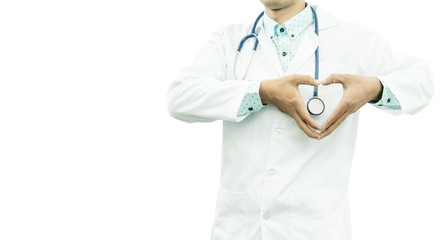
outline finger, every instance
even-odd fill
[[[317,123],[315,121],[310,115],[308,110],[306,106],[301,98],[298,98],[297,102],[296,111],[300,118],[307,124],[314,129],[321,131],[321,126]]]
[[[330,126],[327,130],[320,133],[320,139],[322,139],[327,136],[331,134],[351,113],[351,111],[346,111],[335,123]]]
[[[323,132],[327,129],[336,121],[349,109],[349,105],[347,103],[346,98],[342,97],[342,98],[339,104],[332,114],[331,115],[321,127],[321,131]]]
[[[343,74],[330,74],[326,79],[321,82],[322,85],[328,85],[336,83],[341,83],[342,85],[345,79],[345,75]]]
[[[302,75],[292,74],[294,75],[290,75],[290,76],[293,81],[297,86],[302,84],[314,86],[317,86],[321,83],[317,80],[316,80],[312,77],[308,75]]]
[[[293,118],[294,118],[301,130],[308,136],[312,138],[319,139],[320,137],[320,135],[309,127],[299,116],[298,114],[294,114]]]

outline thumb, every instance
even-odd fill
[[[343,75],[341,74],[333,74],[329,75],[326,79],[321,82],[322,85],[328,85],[336,83],[343,83]]]
[[[319,81],[310,76],[306,75],[292,75],[294,83],[297,85],[305,84],[306,85],[317,86],[321,83]]]

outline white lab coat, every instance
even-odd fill
[[[428,67],[421,59],[392,52],[388,43],[368,28],[357,24],[343,22],[314,5],[318,15],[320,36],[316,36],[313,26],[309,27],[286,73],[282,70],[274,45],[261,28],[259,36],[259,46],[245,80],[234,80],[233,73],[235,51],[241,39],[251,31],[252,24],[240,24],[220,28],[212,34],[208,42],[199,52],[194,64],[180,71],[168,90],[168,108],[171,116],[187,122],[209,122],[223,119],[223,138],[220,186],[218,193],[211,240],[351,240],[350,219],[347,192],[350,169],[354,151],[359,115],[359,111],[351,115],[329,136],[320,141],[307,137],[292,118],[270,105],[260,111],[238,118],[237,112],[251,80],[276,79],[286,75],[297,74],[314,76],[314,50],[320,45],[320,81],[332,73],[347,73],[377,77],[387,84],[400,102],[402,110],[382,109],[393,114],[416,113],[429,103],[433,90],[432,77]],[[335,109],[343,93],[341,84],[334,84],[329,86],[320,86],[319,95],[326,103],[326,111],[321,115],[312,117],[321,125]],[[237,73],[239,79],[245,73],[253,42],[248,40],[238,60]],[[313,86],[299,86],[305,103],[311,97]]]

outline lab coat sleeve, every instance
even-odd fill
[[[222,120],[236,122],[243,120],[248,115],[242,116],[237,116],[238,111],[242,101],[252,81],[244,81],[227,79],[226,56],[224,38],[224,33],[220,27],[212,33],[208,41],[199,51],[193,64],[179,71],[176,75],[168,90],[167,99],[168,110],[171,116],[177,119],[187,122],[209,122],[217,120]]]
[[[431,70],[427,64],[419,58],[395,52],[391,49],[391,45],[377,34],[373,32],[373,36],[369,40],[372,47],[370,59],[375,60],[369,65],[376,68],[374,71],[379,79],[385,83],[400,103],[401,109],[392,109],[384,107],[375,106],[393,115],[408,113],[409,114],[415,114],[424,108],[431,100],[433,93],[433,82]]]

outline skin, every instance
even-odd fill
[[[354,113],[363,106],[370,101],[377,101],[381,98],[383,87],[381,83],[377,77],[346,74],[332,74],[320,83],[310,76],[304,75],[290,75],[278,79],[262,81],[260,86],[259,93],[263,104],[274,104],[278,109],[292,117],[297,123],[301,130],[309,137],[320,140],[330,135],[350,114]],[[320,85],[343,84],[343,96],[339,104],[325,123],[321,126],[312,119],[297,87],[302,84],[316,86]],[[297,14],[305,8],[305,0],[261,0],[265,8],[265,13],[279,24],[281,24]]]
[[[305,1],[303,0],[261,0],[261,2],[265,7],[265,13],[279,24],[282,24],[300,12],[305,8]]]
[[[315,122],[311,117],[303,100],[299,91],[298,86],[302,84],[316,86],[320,83],[310,76],[300,75],[290,75],[274,80],[265,80],[261,82],[259,93],[263,104],[274,104],[278,109],[292,117],[297,123],[301,130],[310,137],[318,139],[320,138],[319,133],[315,130],[320,130],[320,125]]]

